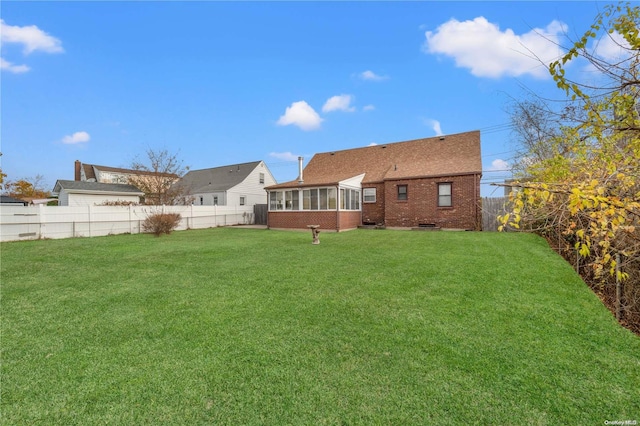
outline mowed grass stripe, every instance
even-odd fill
[[[310,233],[221,228],[178,232],[157,239],[147,234],[1,244],[2,312],[2,423],[7,424],[212,424],[420,424],[429,423],[584,424],[640,417],[640,340],[617,323],[564,260],[551,251],[543,239],[523,234],[379,231],[353,231],[339,234],[321,233],[321,245],[312,246]]]

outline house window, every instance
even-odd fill
[[[328,208],[330,210],[336,210],[337,206],[337,192],[336,188],[328,188],[327,192]]]
[[[407,185],[398,185],[397,188],[397,200],[407,200],[408,198],[408,196]]]
[[[271,191],[269,194],[269,199],[270,203],[269,206],[269,210],[283,210],[283,192],[281,191]]]
[[[452,183],[438,183],[438,207],[452,207]]]
[[[364,188],[363,191],[363,202],[366,203],[375,203],[376,201],[376,188]]]
[[[341,210],[360,210],[360,191],[352,189],[340,189],[340,206]]]
[[[302,209],[305,210],[309,210],[311,209],[312,201],[312,197],[311,190],[303,190],[303,198]]]
[[[336,188],[312,188],[314,189],[303,190],[303,200],[302,210],[335,210],[337,205],[336,192]]]
[[[245,205],[245,198],[246,197],[242,196],[240,198],[240,205],[243,206]]]
[[[213,203],[216,207],[218,204],[218,196],[214,196],[213,199]]]
[[[286,191],[284,192],[285,204],[285,209],[288,210],[298,210],[299,208],[299,192],[298,190],[295,190],[291,191]]]
[[[264,184],[265,180],[265,176],[264,173],[259,173],[259,182],[260,184]]]

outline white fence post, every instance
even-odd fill
[[[38,237],[41,239],[46,237],[43,233],[43,229],[45,220],[44,219],[44,207],[41,203],[38,206],[38,220],[39,224]]]
[[[133,230],[132,211],[132,205],[129,205],[128,207],[129,225],[129,233],[132,234],[133,234]]]
[[[88,207],[88,212],[87,210],[88,218],[88,236],[90,237],[94,236],[92,234],[92,207],[90,204],[86,207]]]

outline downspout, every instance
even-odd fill
[[[364,201],[364,191],[361,183],[360,188],[360,204],[359,202],[360,208],[360,218],[358,226],[362,225],[363,221],[363,217],[364,205],[363,207]]]
[[[479,206],[478,203],[479,201],[478,174],[474,174],[474,220],[476,224],[475,226],[476,230],[482,230],[482,222],[478,217]]]
[[[266,219],[266,223],[267,229],[271,229],[269,227],[269,220],[270,202],[270,198],[269,200],[270,195],[268,190],[264,189],[266,193],[267,197],[267,208]]]
[[[339,232],[340,230],[340,201],[339,197],[340,197],[339,185],[337,185],[336,188],[336,231]]]

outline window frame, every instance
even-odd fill
[[[377,188],[373,187],[375,188],[363,188],[362,191],[363,203],[376,203],[377,199]],[[373,198],[368,200],[367,197],[371,197],[372,196]],[[369,194],[366,193],[369,192]]]
[[[442,208],[449,208],[453,207],[453,187],[452,182],[437,182],[437,207]],[[443,194],[442,189],[448,187],[448,194]],[[448,204],[443,203],[443,199],[448,200]]]
[[[346,188],[340,188],[339,195],[340,193],[340,211],[360,211],[361,209],[360,199],[361,195],[361,190],[352,188],[344,187]]]
[[[408,185],[406,184],[398,184],[397,187],[397,201],[408,201]],[[404,190],[404,192],[401,192],[402,187]]]
[[[342,194],[335,186],[326,186],[301,189],[282,190],[268,191],[268,211],[337,211],[339,204],[338,200],[340,195],[340,203],[344,202]],[[352,192],[349,206],[346,210],[360,210],[360,190],[354,189],[345,189]],[[346,209],[340,204],[340,211]],[[341,192],[345,188],[340,188]]]

